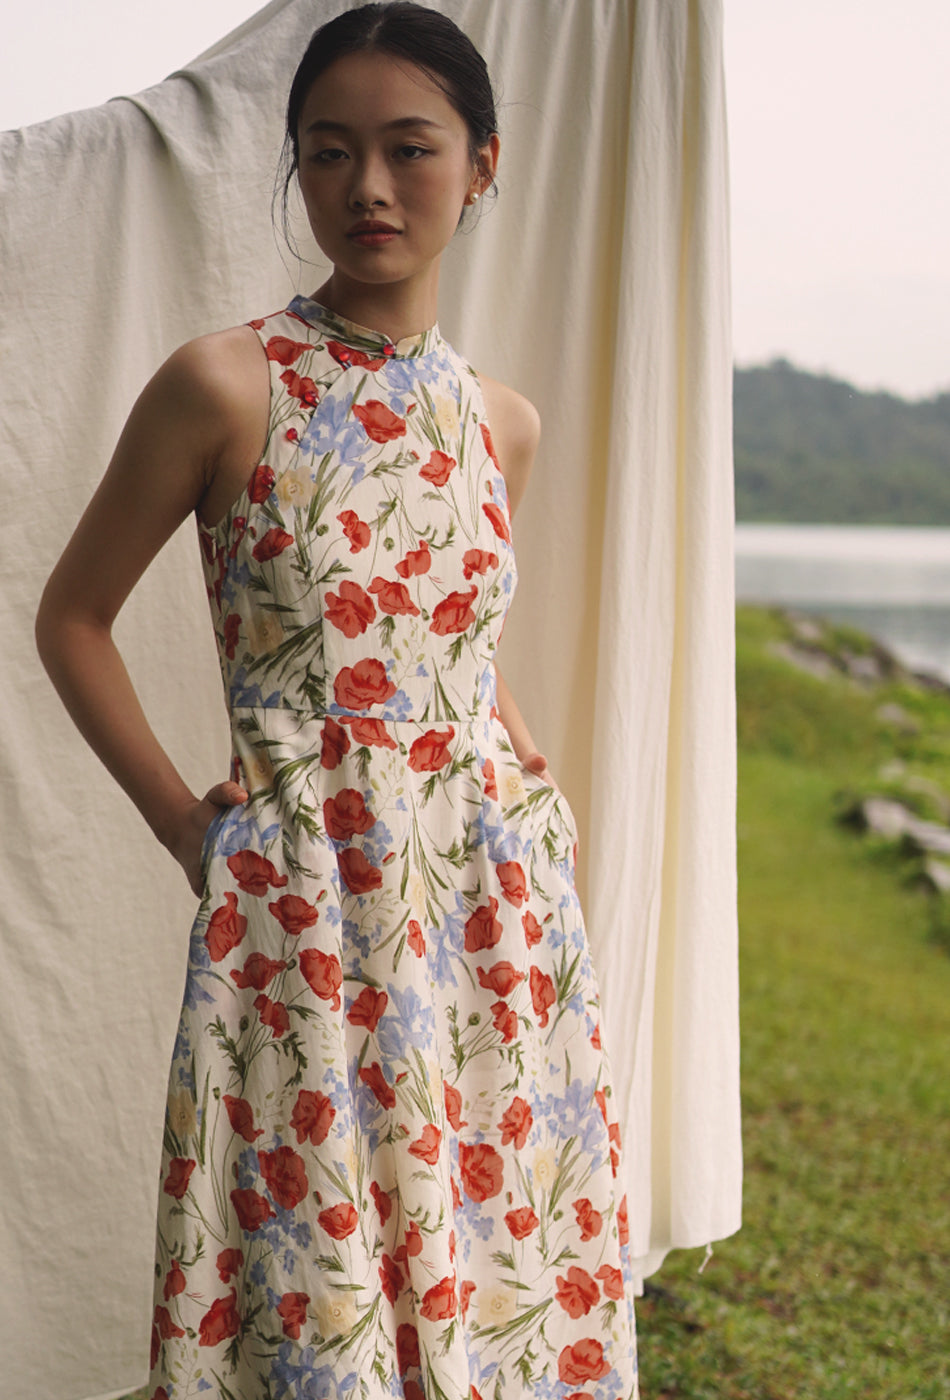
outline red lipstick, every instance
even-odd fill
[[[377,220],[362,220],[352,226],[346,233],[346,237],[351,241],[357,243],[361,246],[372,247],[383,246],[399,236],[400,231],[387,223]]]

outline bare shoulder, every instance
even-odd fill
[[[260,342],[250,327],[240,326],[198,337],[179,347],[161,367],[152,382],[160,392],[178,399],[182,408],[240,415],[267,401],[269,396],[269,373]]]
[[[152,414],[164,414],[171,408],[189,457],[200,468],[202,481],[198,509],[207,524],[219,519],[241,493],[265,446],[270,402],[270,379],[267,361],[258,338],[249,327],[241,326],[195,338],[174,352],[156,374],[143,398],[150,399]]]
[[[534,405],[525,397],[505,384],[486,376],[479,376],[487,415],[499,463],[508,491],[510,510],[514,512],[525,491],[540,439],[541,427],[540,417]]]

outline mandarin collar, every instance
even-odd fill
[[[375,350],[389,358],[414,358],[430,353],[442,344],[438,323],[423,331],[394,342],[385,333],[362,326],[341,316],[309,297],[298,295],[291,301],[288,310],[328,336],[355,349]]]

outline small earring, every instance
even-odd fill
[[[471,194],[470,202],[474,204],[480,197],[480,191],[476,191]]]

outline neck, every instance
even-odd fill
[[[438,269],[434,269],[421,283],[411,278],[401,282],[379,285],[355,282],[335,268],[328,280],[314,293],[314,299],[335,313],[357,324],[382,333],[395,343],[429,329],[437,320]]]

